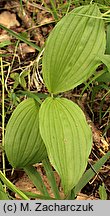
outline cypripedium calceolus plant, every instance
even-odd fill
[[[65,196],[69,194],[71,190],[75,187],[85,171],[92,146],[92,133],[90,128],[86,121],[85,115],[79,106],[73,102],[63,97],[58,97],[58,94],[72,89],[86,81],[95,71],[101,63],[101,58],[106,59],[105,51],[106,43],[104,24],[100,10],[96,4],[92,4],[84,6],[76,8],[61,19],[56,25],[48,37],[45,48],[42,63],[42,70],[44,83],[48,90],[49,96],[43,101],[41,105],[37,103],[33,98],[25,100],[19,104],[13,113],[6,127],[5,140],[5,149],[8,160],[14,168],[23,168],[41,161],[48,157],[53,167],[59,174],[64,192]]]

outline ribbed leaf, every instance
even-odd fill
[[[101,62],[96,55],[103,54],[105,50],[105,37],[104,24],[101,18],[101,14],[96,4],[92,4],[94,5],[89,5],[76,8],[70,13],[63,18],[61,20],[55,27],[51,33],[47,41],[46,47],[44,52],[43,61],[42,68],[43,66],[43,75],[45,84],[50,92],[55,94],[61,92],[69,90],[77,86],[82,83],[94,72],[97,67]]]
[[[106,49],[106,54],[109,54],[110,56],[110,24],[108,24],[107,27],[107,36]]]
[[[39,107],[36,102],[32,99],[28,99],[20,103],[13,113],[8,123],[6,128],[5,139],[5,150],[9,161],[13,167],[23,167],[27,165],[36,163],[40,161],[45,158],[46,154],[46,151],[45,146],[39,132],[39,122],[38,117],[39,111]]]
[[[65,195],[77,184],[83,173],[86,167],[89,154],[91,150],[92,142],[91,131],[89,127],[86,122],[85,116],[79,107],[74,103],[66,99],[62,98],[47,98],[42,104],[39,112],[40,128],[40,132],[46,146],[48,154],[50,161],[60,176],[62,181],[62,185],[64,189]]]

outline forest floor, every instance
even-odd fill
[[[34,47],[32,47],[30,43],[26,44],[26,41],[22,42],[24,37],[42,49],[49,34],[56,24],[55,15],[49,0],[42,1],[30,0],[29,1],[25,0],[19,1],[20,0],[10,1],[0,0],[0,23],[1,24],[12,30],[21,36],[21,40],[15,37],[10,33],[3,29],[0,29],[0,57],[2,60],[1,68],[3,66],[5,85],[5,127],[13,111],[16,107],[24,98],[24,96],[18,94],[19,90],[24,91],[28,90],[32,92],[46,93],[47,91],[42,81],[41,64],[42,52],[39,56],[39,51]],[[110,94],[106,94],[110,87],[110,83],[102,83],[108,87],[102,88],[101,84],[94,80],[84,92],[83,92],[85,84],[83,84],[71,91],[64,93],[64,96],[78,103],[84,112],[87,120],[92,130],[93,136],[93,144],[92,151],[89,158],[88,168],[94,164],[99,159],[110,149]],[[107,199],[110,199],[110,163],[109,159],[99,172],[95,176],[82,190],[76,199],[99,199],[99,187],[104,182],[107,194]],[[27,191],[38,193],[38,192],[23,170],[15,170],[12,176],[12,168],[6,158],[6,175],[9,180],[18,187]],[[57,3],[58,18],[61,19],[68,10],[72,10],[76,5],[72,4],[68,5],[66,0],[61,4],[60,1],[56,1]],[[51,189],[41,163],[37,164],[36,169],[40,172],[44,182],[50,193],[52,195]],[[0,141],[2,145],[2,115],[0,115]],[[55,173],[57,183],[61,193],[63,193],[61,188],[59,176]],[[99,91],[93,96],[94,92],[93,89],[99,84]],[[3,166],[2,162],[2,158],[0,155],[0,170]],[[0,84],[0,92],[2,96],[2,81]],[[20,198],[16,194],[10,193],[18,199]],[[2,97],[0,98],[0,104],[2,104]],[[0,105],[0,109],[2,109],[2,105]]]

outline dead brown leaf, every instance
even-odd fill
[[[81,193],[79,193],[76,199],[77,200],[99,200],[97,198],[93,196],[89,196],[85,194]]]
[[[2,34],[0,36],[0,42],[9,41],[10,41],[10,36],[4,31],[2,31]]]
[[[1,24],[7,27],[8,28],[15,26],[20,26],[20,25],[17,19],[16,20],[16,15],[13,13],[8,12],[10,11],[5,11],[1,13],[0,16],[0,24]]]
[[[18,52],[23,56],[28,53],[34,53],[35,51],[35,49],[33,47],[29,46],[28,45],[24,43],[20,43],[19,45]]]

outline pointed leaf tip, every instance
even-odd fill
[[[97,57],[98,54],[104,54],[105,50],[105,37],[104,22],[101,18],[101,14],[97,5],[93,3],[92,5],[88,5],[76,8],[71,12],[60,20],[51,33],[47,41],[46,47],[44,53],[42,66],[43,70],[43,76],[45,84],[48,89],[51,93],[55,94],[66,91],[72,89],[87,80],[88,77],[93,74],[97,67],[101,62]]]

